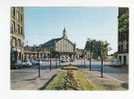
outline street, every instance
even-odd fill
[[[50,72],[50,67],[49,62],[42,62],[41,67],[40,65],[41,71],[41,75],[40,73],[41,77],[39,78],[38,77],[38,66],[33,66],[28,68],[24,68],[11,70],[11,89],[28,89],[32,88],[31,89],[35,88],[36,89],[40,86],[41,86],[48,81],[51,77],[57,73],[59,69],[58,70],[58,65],[57,63],[57,67],[56,69],[55,61],[52,61],[52,69]],[[128,83],[128,67],[114,67],[107,65],[109,64],[111,63],[108,62],[104,62],[104,64],[107,64],[105,65],[104,66],[104,74],[120,81],[120,82],[124,82]],[[89,72],[89,63],[86,59],[85,64],[85,66],[83,60],[77,60],[75,61],[70,63],[72,64],[79,67],[81,69],[86,71],[88,70]],[[99,61],[93,61],[91,65],[91,70],[94,72],[100,72],[100,66],[101,66]],[[68,62],[64,63],[60,63],[61,66],[60,67],[63,65],[71,64],[69,63],[71,62]],[[39,80],[37,79],[41,79]]]
[[[119,66],[115,67],[117,66],[111,66],[111,62],[104,62],[104,73],[122,81],[128,81],[128,67],[122,66],[124,67],[117,67]],[[79,68],[83,68],[88,69],[89,67],[89,61],[87,60],[86,59],[84,63],[84,60],[76,60],[73,62],[60,62],[61,67],[63,65],[72,64],[79,67]],[[100,68],[101,64],[100,61],[92,60],[91,65],[92,72],[93,71],[99,71],[100,73]],[[46,62],[42,62],[41,65],[41,69],[49,69],[50,65],[49,61],[44,61]],[[52,66],[51,64],[52,68],[56,68],[56,61],[52,61]],[[59,61],[57,65],[58,67],[59,63]],[[39,67],[34,67],[37,68]]]

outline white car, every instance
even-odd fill
[[[67,57],[66,60],[66,62],[70,62],[70,57]]]
[[[23,67],[24,66],[32,66],[32,63],[28,60],[24,62],[22,62]]]
[[[60,60],[60,62],[66,62],[66,59],[63,57],[61,57]]]
[[[113,59],[112,61],[112,65],[120,65],[120,61],[117,59]]]

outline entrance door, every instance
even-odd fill
[[[120,64],[122,61],[122,57],[120,55],[119,58]]]
[[[126,64],[126,56],[124,56],[124,62],[123,60],[125,66]]]

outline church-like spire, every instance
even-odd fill
[[[65,27],[64,26],[63,34],[63,38],[66,39],[67,39],[67,35]]]

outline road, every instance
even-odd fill
[[[122,81],[127,81],[128,83],[128,67],[127,66],[119,67],[115,67],[111,66],[111,62],[104,62],[104,73],[111,76],[116,78]],[[89,67],[89,61],[87,60],[83,61],[85,60],[76,60],[73,62],[66,62],[60,63],[61,67],[63,65],[72,64],[81,68],[83,68],[88,69]],[[92,71],[99,71],[100,73],[100,71],[101,67],[100,69],[101,64],[100,61],[92,60],[91,67]],[[42,61],[41,67],[42,69],[49,68],[50,68],[50,64],[49,61],[45,62],[47,61],[43,62]],[[55,61],[50,62],[52,63],[52,68],[56,68],[56,61]],[[57,65],[59,65],[59,62],[57,62]]]
[[[54,74],[58,72],[57,70],[59,69],[53,69],[56,68],[56,62],[54,61],[52,61],[52,69],[50,72],[50,64],[47,60],[47,62],[42,62],[41,67],[40,65],[41,69],[41,78],[44,79],[39,82],[37,82],[36,78],[38,75],[38,67],[40,66],[33,66],[29,68],[25,68],[13,70],[11,70],[11,89],[23,89],[23,86],[25,86],[25,88],[29,89],[36,85],[36,83],[40,83],[37,85],[39,85],[43,84],[41,83],[42,81],[44,84],[44,81],[47,82]],[[107,62],[104,62],[105,66],[104,64],[104,74],[108,75],[114,78],[124,82],[128,82],[128,67],[113,67],[108,65],[111,63]],[[77,60],[75,61],[70,63],[72,64],[77,66],[81,69],[84,69],[89,70],[89,61],[86,60],[84,65],[84,61],[82,60]],[[92,64],[92,71],[96,71],[100,72],[100,66],[101,66],[99,61],[93,61]],[[67,62],[65,63],[60,63],[61,67],[63,65],[71,64],[69,63],[71,62]],[[57,68],[59,67],[59,63],[57,63]],[[30,88],[28,87],[31,86]],[[40,86],[36,86],[38,87]]]

